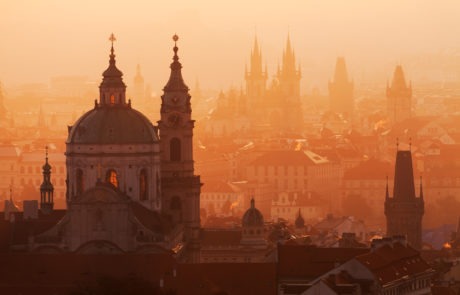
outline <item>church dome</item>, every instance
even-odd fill
[[[264,226],[264,219],[262,213],[256,208],[255,207],[255,203],[254,199],[251,199],[251,207],[247,210],[243,216],[242,221],[243,228],[244,227]]]
[[[72,127],[68,137],[68,143],[87,144],[137,144],[158,142],[158,137],[152,123],[141,113],[129,107],[96,107],[82,116]]]
[[[103,73],[103,80],[99,87],[100,91],[100,98],[98,103],[95,103],[94,109],[88,112],[81,117],[70,130],[67,143],[86,144],[150,144],[159,140],[155,129],[152,123],[141,113],[131,108],[131,103],[126,101],[126,86],[122,80],[123,73],[116,67],[116,63],[113,44],[116,39],[112,33],[110,40],[112,43],[108,68]]]

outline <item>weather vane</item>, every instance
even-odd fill
[[[116,42],[116,39],[113,33],[112,33],[109,38],[109,42],[110,40],[112,44],[112,47],[115,40]]]

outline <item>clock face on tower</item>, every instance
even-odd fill
[[[172,113],[167,116],[167,121],[168,125],[169,125],[173,127],[178,127],[181,123],[182,119],[179,113],[175,112]]]

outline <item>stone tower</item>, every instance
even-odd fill
[[[46,147],[46,154],[45,163],[42,168],[43,168],[43,181],[40,187],[40,210],[45,214],[49,214],[53,210],[54,204],[53,196],[54,192],[54,188],[51,182],[51,166],[48,162],[48,147]]]
[[[267,71],[263,71],[262,58],[262,52],[260,47],[258,43],[257,36],[254,40],[254,45],[251,53],[250,62],[250,67],[248,72],[247,68],[245,73],[246,87],[246,93],[249,99],[249,103],[251,108],[256,107],[263,103],[263,99],[266,91]]]
[[[144,79],[141,73],[141,68],[139,64],[138,63],[136,70],[136,74],[133,80],[133,91],[134,99],[137,99],[137,101],[143,101],[145,97],[145,90]]]
[[[330,110],[334,112],[344,114],[346,118],[351,119],[353,114],[354,107],[353,90],[353,83],[348,79],[348,75],[345,60],[343,57],[338,57],[336,63],[335,72],[333,80],[329,84],[329,88]]]
[[[387,99],[387,113],[388,117],[392,123],[397,123],[402,121],[408,118],[412,117],[412,87],[410,81],[408,86],[406,83],[403,70],[401,65],[398,65],[395,69],[391,86],[387,85],[386,95]]]
[[[283,53],[281,70],[280,68],[277,75],[280,89],[281,102],[283,105],[283,117],[280,123],[281,127],[286,131],[298,131],[302,129],[302,122],[303,124],[300,96],[300,82],[301,76],[300,65],[297,69],[296,64],[295,54],[291,45],[290,36],[288,35],[286,43],[286,47]]]
[[[163,212],[172,216],[174,223],[182,223],[184,227],[184,238],[187,244],[188,262],[199,262],[200,203],[200,195],[201,185],[199,176],[194,175],[193,144],[193,135],[194,121],[191,116],[192,111],[189,90],[182,77],[181,70],[182,66],[179,61],[177,44],[178,36],[174,35],[173,40],[175,41],[173,61],[170,66],[171,70],[170,78],[163,90],[160,114],[162,118],[157,122],[160,135],[161,153],[161,173]]]
[[[405,236],[409,244],[416,249],[420,250],[422,245],[422,219],[424,212],[424,203],[422,185],[420,184],[420,195],[416,198],[413,174],[411,151],[402,151],[398,150],[396,157],[393,197],[390,197],[387,184],[385,203],[385,212],[387,223],[387,236],[401,235]]]

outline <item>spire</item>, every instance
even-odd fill
[[[44,214],[50,213],[53,209],[54,203],[53,198],[54,188],[51,182],[51,171],[52,167],[48,162],[48,148],[46,145],[45,150],[45,163],[42,168],[43,168],[43,181],[40,187],[40,208]]]
[[[415,198],[415,191],[413,173],[412,159],[411,155],[411,151],[403,150],[398,150],[396,156],[395,173],[394,186],[394,190],[393,197],[396,199],[411,199]]]
[[[166,93],[166,91],[171,91],[188,92],[189,88],[188,87],[185,83],[182,76],[181,71],[182,66],[180,62],[179,63],[179,58],[177,54],[178,51],[177,42],[180,39],[176,33],[172,38],[174,42],[173,52],[174,51],[173,61],[170,66],[171,70],[171,72],[169,80],[166,85],[163,89]]]
[[[336,61],[336,65],[335,70],[333,83],[341,83],[345,84],[349,82],[348,77],[348,75],[345,61],[344,57],[338,57]]]
[[[303,218],[301,213],[301,209],[299,208],[296,220],[295,219],[295,224],[296,228],[303,228],[305,224],[305,222]]]
[[[283,53],[283,57],[281,69],[281,75],[291,77],[299,75],[299,74],[296,68],[295,55],[294,50],[293,50],[291,45],[290,34],[288,33],[286,44],[286,47]]]
[[[137,64],[136,70],[136,74],[134,78],[134,83],[136,84],[140,84],[144,82],[144,80],[141,72],[141,68],[140,64]]]
[[[252,197],[250,203],[250,204],[251,207],[249,208],[254,209],[255,207],[255,202],[254,197]]]

